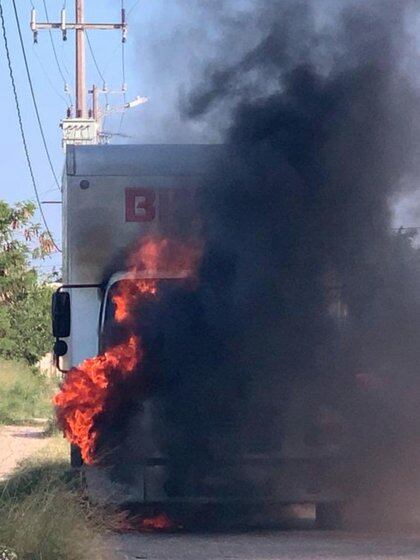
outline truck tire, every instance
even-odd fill
[[[70,453],[70,463],[72,468],[78,469],[82,467],[83,463],[83,461],[79,447],[73,444],[71,444]]]
[[[316,528],[323,530],[337,530],[343,528],[343,505],[340,503],[320,503],[316,504]]]

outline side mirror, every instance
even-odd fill
[[[55,357],[58,358],[66,355],[68,351],[68,347],[67,343],[63,340],[57,339],[55,343],[54,342],[53,352]]]
[[[65,338],[70,336],[71,328],[70,294],[67,292],[56,291],[53,295],[52,300],[52,330],[54,338]]]

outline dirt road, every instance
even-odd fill
[[[420,535],[367,535],[336,532],[308,531],[289,531],[267,532],[258,531],[254,533],[186,535],[145,535],[119,536],[112,539],[111,547],[118,552],[115,560],[278,560],[340,560],[416,560],[420,559]]]
[[[310,531],[260,531],[251,532],[192,534],[147,534],[115,535],[107,538],[108,543],[109,558],[113,560],[339,560],[420,560],[420,533],[400,534],[389,535],[385,534],[369,535],[356,533]],[[43,427],[18,427],[0,426],[0,480],[11,474],[19,462],[42,449],[49,442],[42,435]]]
[[[43,435],[44,427],[6,426],[0,426],[0,480],[3,480],[10,475],[19,463],[23,460],[29,457],[46,445],[47,441]]]

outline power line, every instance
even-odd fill
[[[68,81],[70,81],[71,83],[72,77],[68,68],[66,57],[67,57],[67,54],[65,50],[65,46],[67,43],[66,41],[62,41],[60,42],[61,46],[61,56],[62,66],[66,75],[67,75]]]
[[[33,49],[33,54],[34,54],[39,64],[41,69],[45,76],[45,77],[50,85],[51,89],[56,93],[56,95],[62,99],[67,107],[68,107],[68,100],[63,94],[58,91],[51,79],[40,57],[36,51],[36,48]]]
[[[114,50],[112,52],[110,57],[108,57],[108,60],[105,66],[105,73],[106,73],[108,69],[111,62],[114,58],[119,49],[119,46],[116,46]],[[141,0],[137,0],[128,11],[127,13],[127,17],[129,16],[140,3]],[[124,4],[122,4],[123,8]]]
[[[67,85],[67,81],[62,70],[58,57],[53,37],[51,30],[49,30],[49,34],[51,46],[53,51],[54,58],[59,72],[62,78],[65,89]],[[47,0],[43,0],[43,4],[46,18],[47,22],[49,22],[49,16],[46,1]],[[71,96],[69,92],[68,95],[67,93],[69,99],[70,105],[73,105],[73,101]]]
[[[122,48],[121,54],[122,60],[121,59],[122,64],[122,71],[123,89],[125,93],[126,78],[125,51],[125,37],[123,37],[122,44],[121,42]],[[125,0],[121,0],[121,10],[123,11],[125,6],[124,1]]]
[[[140,3],[141,0],[136,0],[132,6],[129,10],[127,14],[128,17]]]
[[[104,72],[106,75],[111,63],[116,55],[119,49],[119,45],[117,45],[112,52],[107,61],[105,65]]]
[[[41,192],[40,194],[43,196],[52,192],[56,192],[57,191],[57,187],[56,187],[55,183],[51,185],[51,187]]]
[[[90,36],[86,30],[85,33],[87,40],[88,46],[90,53],[98,74],[103,83],[103,89],[105,92],[105,100],[107,107],[109,104],[109,97],[107,92],[106,91],[106,83],[104,75],[100,68],[96,57],[90,40]]]
[[[16,4],[16,0],[12,0],[17,28],[22,52],[28,81],[38,124],[44,147],[48,162],[55,181],[58,188],[60,189],[60,184],[57,177],[52,161],[49,151],[41,120],[40,115],[37,104],[33,85],[28,62],[25,48],[18,14]]]
[[[103,74],[100,68],[93,50],[89,35],[87,31],[85,31],[85,33],[87,40],[88,45],[92,58],[93,61],[99,76],[101,79],[104,85],[105,85],[105,79]]]
[[[123,88],[123,98],[124,104],[125,106],[127,102],[126,89],[126,75],[125,52],[125,44],[126,43],[122,42],[121,53],[122,74]],[[121,133],[125,115],[125,109],[121,114],[119,126],[118,130],[118,134],[120,134]],[[122,9],[124,5],[123,0],[122,0]]]
[[[16,86],[10,53],[7,35],[4,15],[2,3],[2,0],[0,0],[0,15],[2,31],[8,67],[15,103],[21,136],[21,137],[27,163],[39,210],[45,228],[53,244],[57,251],[62,252],[56,244],[49,228],[41,205],[36,182],[27,144],[20,107]],[[12,1],[15,9],[15,0]]]
[[[123,41],[122,46],[122,74],[123,84],[123,88],[125,88],[126,82],[126,72],[125,53],[125,44]]]

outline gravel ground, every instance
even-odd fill
[[[29,457],[46,445],[47,441],[43,436],[44,426],[31,427],[23,426],[0,426],[0,480],[3,480],[10,475],[19,463],[23,460]]]
[[[260,531],[251,533],[233,534],[194,534],[164,535],[154,534],[119,536],[110,540],[110,548],[116,551],[115,560],[243,560],[334,560],[338,559],[355,560],[385,560],[420,559],[420,534],[394,535],[370,535],[316,531],[281,531],[267,532]]]

